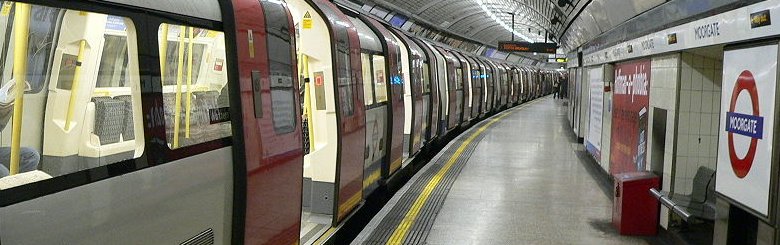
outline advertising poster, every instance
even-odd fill
[[[724,55],[722,88],[716,182],[716,191],[761,214],[768,217],[771,168],[772,164],[772,151],[774,115],[778,45],[769,45],[735,50],[725,51]]]
[[[610,153],[610,173],[615,174],[638,171],[644,171],[646,162],[647,150],[647,136],[649,105],[649,92],[651,77],[651,63],[650,59],[644,59],[617,64],[614,71],[615,77],[613,96],[613,102]]]
[[[601,161],[601,151],[602,129],[603,107],[604,92],[603,91],[603,76],[604,70],[602,65],[589,70],[589,89],[590,93],[589,114],[589,127],[586,142],[586,148],[588,152],[590,152],[597,161]]]

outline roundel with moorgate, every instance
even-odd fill
[[[729,109],[726,113],[726,130],[728,133],[728,142],[729,156],[733,172],[739,178],[743,178],[749,173],[754,161],[759,140],[763,138],[763,123],[764,119],[761,115],[759,105],[759,96],[754,76],[750,71],[744,70],[738,77],[732,92]],[[742,135],[750,138],[750,143],[747,152],[744,157],[739,157],[736,150],[734,138],[734,134]],[[745,114],[736,112],[739,97],[743,91],[747,91],[746,95],[750,97],[750,104],[752,108],[751,114]]]

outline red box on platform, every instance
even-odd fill
[[[649,172],[629,172],[629,173],[614,174],[615,186],[615,190],[613,208],[612,222],[621,235],[656,235],[658,225],[659,203],[649,192],[650,188],[659,188],[659,177]]]

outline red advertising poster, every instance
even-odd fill
[[[636,60],[615,65],[615,83],[614,87],[611,138],[610,165],[610,173],[615,174],[638,171],[644,171],[646,163],[647,149],[647,140],[649,105],[650,72],[651,60]]]

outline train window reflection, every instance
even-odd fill
[[[287,13],[282,5],[266,1],[261,1],[266,14],[265,17],[268,33],[267,38],[267,50],[270,67],[270,82],[272,106],[272,112],[274,129],[277,134],[286,134],[294,131],[296,126],[294,87],[292,47]]]
[[[373,57],[373,65],[374,83],[377,103],[379,103],[387,101],[387,79],[385,71],[385,57],[377,55]]]
[[[424,63],[422,67],[423,73],[422,71],[423,89],[423,93],[430,93],[430,78],[429,64],[428,63]]]
[[[0,13],[0,68],[2,72],[0,78],[0,189],[5,189],[43,179],[54,177],[139,157],[144,150],[141,114],[140,86],[135,28],[130,19],[118,16],[4,1]],[[26,36],[27,43],[17,43],[13,40],[15,35]],[[25,28],[16,23],[28,22],[30,27]]]
[[[161,82],[163,86],[163,101],[165,117],[166,135],[168,146],[172,149],[201,143],[231,136],[231,132],[227,86],[227,70],[224,33],[207,29],[163,23],[158,29],[159,43],[160,55],[161,77]]]
[[[372,83],[373,79],[372,77],[371,60],[370,55],[362,52],[361,56],[362,70],[363,83],[364,95],[365,105],[370,105],[374,104],[373,91],[373,87]]]
[[[458,68],[456,69],[456,73],[455,84],[456,90],[462,90],[463,86],[463,72],[462,68]]]

